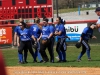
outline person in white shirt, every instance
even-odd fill
[[[95,9],[95,14],[96,12],[97,16],[99,16],[97,23],[96,21],[96,26],[98,29],[100,33],[100,7],[98,7]]]

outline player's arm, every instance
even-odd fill
[[[70,36],[69,38],[66,34],[66,36],[64,36],[70,40]]]
[[[77,42],[81,42],[82,41],[82,37],[84,37],[88,30],[88,28],[84,28],[84,29],[80,37],[80,40]]]
[[[50,26],[50,36],[49,34],[48,39],[50,39],[54,34],[54,30],[53,26]]]
[[[49,40],[53,35],[53,33],[50,33],[50,35],[48,37]]]
[[[97,39],[97,37],[93,35],[92,38],[93,39]]]
[[[31,37],[35,42],[36,40],[36,39],[33,34]]]
[[[16,34],[17,42],[17,46],[21,45],[20,44],[20,34],[18,30],[17,32],[17,36]]]
[[[17,33],[15,31],[14,36],[14,45],[18,44],[17,43]]]
[[[97,37],[92,34],[90,37],[92,39],[97,39]]]
[[[30,30],[30,35],[33,40],[36,41],[36,39]]]
[[[42,35],[42,32],[37,40],[38,41],[41,39]]]
[[[58,31],[55,31],[55,35],[59,35],[63,32],[62,31],[56,32]]]
[[[17,46],[21,45],[20,44],[19,40],[20,40],[19,36],[17,34]]]
[[[79,41],[77,42],[81,42],[82,40],[82,36],[81,36]]]
[[[64,30],[64,25],[61,25],[58,33],[58,31],[55,31],[55,35],[61,35]]]
[[[96,28],[100,28],[100,24],[96,24],[95,27]]]

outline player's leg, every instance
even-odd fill
[[[28,50],[26,46],[24,48],[24,62],[27,63],[28,63],[27,60]]]
[[[21,41],[20,44],[20,46],[18,48],[18,53],[19,63],[23,63],[23,52],[22,54],[25,44],[25,43]]]
[[[65,51],[67,50],[67,46],[66,42],[63,44],[64,52],[61,51],[62,55],[65,55],[63,56],[62,57],[62,61],[63,60],[67,58],[64,58],[63,57],[66,57],[66,52]],[[59,56],[54,57],[58,60],[59,60]]]
[[[78,61],[80,61],[82,56],[84,55],[86,51],[86,47],[83,41],[85,40],[82,40],[82,50],[79,56],[78,57]]]
[[[86,51],[88,59],[89,60],[91,60],[90,53],[90,47],[87,41],[83,41],[85,48],[86,46]]]
[[[66,62],[66,52],[67,46],[65,40],[64,41],[64,42],[61,48],[62,54],[62,58],[63,62]]]
[[[51,38],[49,43],[48,44],[48,49],[50,57],[50,62],[52,62],[53,64],[54,60],[54,52],[53,48],[54,44],[54,38]]]
[[[37,56],[37,47],[36,49],[37,43],[35,43],[35,42],[32,38],[31,42],[32,40],[32,46],[34,50],[35,48],[34,57],[34,62],[37,62],[37,58],[36,60]]]
[[[58,54],[59,58],[59,61],[57,62],[61,62],[62,61],[62,57],[61,48],[61,43],[60,45],[61,39],[58,39],[57,46],[56,45],[56,50]]]
[[[61,48],[62,57],[62,61],[65,62],[66,62],[66,50],[67,48],[65,38],[62,38],[62,42],[63,40]]]
[[[39,61],[42,62],[43,62],[43,60],[39,51],[40,51],[40,42],[37,42],[37,56]]]
[[[32,45],[34,46],[31,46],[35,49],[34,58],[34,62],[37,62],[37,58],[38,56],[38,60],[41,62],[43,62],[40,52],[39,53],[40,47],[40,42],[35,43],[34,39],[33,41],[32,39]]]
[[[48,62],[48,60],[49,60],[47,55],[45,51],[47,46],[47,44],[42,44],[42,42],[40,42],[40,52],[44,62]]]
[[[27,41],[27,44],[26,45],[29,50],[30,54],[32,55],[34,61],[34,52],[32,48],[32,42],[31,41]]]

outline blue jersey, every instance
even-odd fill
[[[17,33],[20,28],[20,26],[16,26],[14,30],[14,32],[16,32]]]
[[[88,40],[87,41],[92,37],[93,33],[93,29],[89,28],[91,27],[87,27],[83,30],[82,34],[84,34],[84,36],[82,36],[83,41],[84,40]]]
[[[32,34],[35,38],[39,38],[41,33],[42,33],[41,29],[35,24],[31,26],[30,28],[31,36]]]
[[[56,37],[61,38],[65,37],[65,28],[63,24],[58,24],[60,25],[56,25],[55,30],[56,31],[58,32],[61,31],[61,34]]]
[[[50,29],[54,32],[53,33],[55,32],[55,27],[52,25],[50,25]]]
[[[42,29],[42,39],[47,39],[51,33],[54,33],[53,28],[52,26],[46,25],[48,26],[43,26]]]
[[[21,41],[27,41],[31,40],[31,36],[30,32],[29,34],[30,30],[25,28],[24,30],[20,29],[19,29],[17,33],[20,38]]]

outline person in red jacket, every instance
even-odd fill
[[[5,67],[4,61],[1,50],[0,51],[0,75],[7,75]]]

